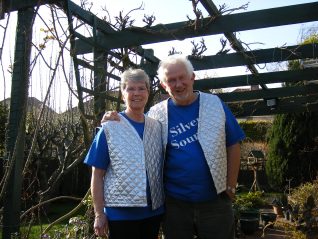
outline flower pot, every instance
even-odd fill
[[[260,214],[261,218],[261,219],[264,225],[265,226],[270,223],[272,223],[276,221],[277,215],[277,214],[270,212],[264,212]],[[273,224],[272,224],[268,227],[273,227]]]
[[[241,218],[240,221],[240,227],[242,232],[246,235],[251,235],[255,233],[258,229],[259,223],[259,218]]]

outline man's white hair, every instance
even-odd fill
[[[175,54],[177,55],[171,55],[164,59],[160,61],[157,73],[158,73],[158,77],[161,82],[165,82],[166,80],[166,75],[165,73],[167,68],[171,65],[181,64],[184,65],[190,77],[193,73],[194,69],[192,63],[188,60],[187,56],[181,55]]]

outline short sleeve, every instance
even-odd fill
[[[100,128],[95,137],[87,154],[85,158],[84,163],[90,166],[106,170],[108,166],[110,160],[109,157],[108,145],[107,144],[106,136],[103,129],[101,128]]]

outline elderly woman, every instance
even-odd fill
[[[163,194],[162,172],[163,168],[163,152],[161,136],[161,126],[159,122],[144,115],[144,109],[148,99],[150,88],[149,78],[143,70],[137,69],[128,69],[122,74],[121,81],[121,89],[124,101],[126,105],[126,110],[120,113],[120,121],[110,121],[102,124],[102,128],[97,134],[86,157],[85,162],[92,167],[91,189],[95,214],[94,231],[97,236],[104,236],[109,232],[109,239],[121,239],[125,238],[136,239],[157,239],[162,215],[164,211],[163,206],[164,199]]]

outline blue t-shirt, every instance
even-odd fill
[[[151,205],[151,200],[148,179],[147,180],[147,191],[148,207],[106,207],[105,211],[109,220],[113,221],[120,220],[137,220],[154,216],[161,214],[165,211],[163,206],[155,210],[152,210]],[[101,169],[107,170],[107,168],[110,162],[109,154],[106,137],[104,132],[101,128],[97,133],[95,137],[88,153],[84,161],[85,164]],[[141,139],[143,138],[144,127],[144,123],[136,122],[128,118],[125,114],[121,112],[121,113],[133,126],[138,133]]]
[[[210,201],[216,199],[217,195],[213,180],[202,149],[197,136],[199,113],[199,96],[192,104],[185,106],[176,105],[170,98],[168,101],[168,140],[166,152],[165,173],[165,186],[166,194],[175,198],[187,201],[195,202]],[[226,147],[230,146],[245,138],[244,133],[238,124],[235,118],[226,105],[222,101],[226,119],[225,127],[226,141]]]

